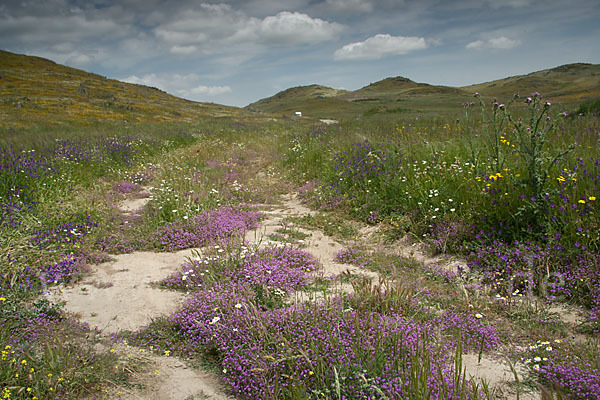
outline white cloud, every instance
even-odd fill
[[[88,55],[84,54],[71,54],[65,61],[66,64],[70,65],[81,66],[85,66],[89,64],[93,61],[93,58]]]
[[[255,52],[269,45],[285,45],[290,46],[297,45],[314,44],[329,40],[337,36],[345,28],[340,24],[311,17],[305,13],[284,11],[274,15],[261,18],[250,17],[244,13],[225,4],[210,5],[202,3],[199,7],[181,13],[155,27],[154,32],[155,36],[168,45],[171,52],[179,55],[200,54],[218,54],[226,52],[233,53],[237,48]]]
[[[190,89],[182,89],[177,91],[181,96],[190,98],[189,97],[201,95],[205,95],[214,96],[232,92],[231,86],[207,86],[201,85]]]
[[[335,51],[334,56],[335,60],[368,60],[379,59],[388,55],[401,55],[413,51],[427,48],[427,43],[425,39],[420,37],[414,37],[392,36],[388,34],[378,34],[361,42],[350,43]]]
[[[469,43],[465,46],[467,49],[480,49],[484,48],[486,43],[485,42],[481,40],[477,40]]]
[[[497,49],[506,50],[511,49],[519,45],[520,45],[521,41],[517,40],[510,39],[502,35],[501,37],[489,39],[490,40],[479,40],[468,43],[465,47],[468,49],[474,49],[478,50],[485,49]]]
[[[266,43],[290,45],[313,44],[331,39],[343,30],[343,26],[337,23],[328,22],[318,18],[312,18],[306,14],[295,12],[281,12],[274,16],[268,16],[261,21],[259,29],[259,38]]]
[[[490,47],[494,49],[510,49],[515,47],[519,45],[521,41],[517,40],[513,40],[503,36],[502,37],[490,39],[488,42]]]
[[[133,75],[121,80],[126,82],[145,85],[151,87],[155,87],[177,96],[199,101],[207,101],[215,97],[232,91],[231,86],[208,86],[198,84],[202,78],[196,74],[164,74],[158,75],[153,73],[144,75],[140,77]]]
[[[193,54],[197,52],[197,47],[192,45],[183,46],[173,45],[175,46],[171,46],[169,50],[174,54],[187,55]]]

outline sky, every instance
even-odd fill
[[[577,62],[600,64],[600,0],[231,0],[212,1],[202,0],[0,0],[0,49],[22,54],[33,55],[115,79],[157,87],[171,94],[188,99],[242,107],[291,87],[314,84],[349,90],[354,90],[388,77],[401,76],[423,83],[454,86],[474,84]]]

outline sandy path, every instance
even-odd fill
[[[78,315],[81,320],[97,327],[104,335],[124,330],[135,330],[147,325],[156,317],[173,313],[185,299],[184,294],[158,289],[151,285],[176,271],[192,254],[191,249],[172,253],[137,252],[116,256],[113,261],[94,266],[91,272],[83,281],[70,286],[57,288],[49,296],[55,301],[64,301],[66,310]],[[215,374],[190,367],[177,358],[145,353],[139,349],[118,350],[123,353],[134,351],[148,364],[143,373],[135,373],[131,383],[140,389],[128,390],[118,387],[110,389],[107,398],[134,400],[140,399],[177,400],[207,399],[222,400],[233,399],[226,394],[224,386]],[[304,249],[320,261],[323,267],[316,274],[334,279],[343,273],[366,276],[377,283],[379,274],[356,266],[335,262],[335,255],[346,246],[319,231],[294,228],[310,236],[303,240]],[[316,213],[300,203],[296,195],[284,195],[282,204],[263,212],[265,216],[259,228],[246,233],[245,240],[261,247],[276,245],[282,243],[269,240],[269,235],[276,233],[281,227],[291,224],[285,219]],[[506,384],[514,379],[510,370],[504,363],[485,357],[479,363],[476,355],[465,355],[463,361],[468,375],[486,379],[488,383],[509,398],[513,398],[514,393],[506,392]],[[413,258],[424,265],[437,264],[453,270],[464,265],[461,261],[426,256],[419,246],[401,242],[395,248],[394,254]],[[124,214],[137,213],[147,200],[137,198],[122,202],[119,207]],[[298,292],[293,300],[306,301],[318,297],[313,294]],[[352,293],[352,285],[340,283],[338,290]],[[361,232],[361,238],[369,240],[367,232]],[[522,399],[534,398],[521,395]]]
[[[174,253],[137,252],[114,256],[115,260],[91,267],[91,273],[86,279],[73,285],[59,288],[51,293],[51,299],[58,301],[64,301],[66,310],[79,316],[80,320],[108,334],[123,330],[136,330],[150,323],[153,318],[174,312],[185,297],[181,293],[154,288],[150,284],[165,278],[176,270],[191,254],[191,249]]]
[[[371,278],[376,281],[378,277],[377,273],[349,264],[343,264],[335,261],[336,254],[347,247],[319,230],[310,230],[295,228],[299,231],[311,235],[303,240],[303,249],[313,255],[321,264],[321,269],[315,272],[319,275],[333,279],[346,272]],[[286,224],[285,219],[292,217],[300,217],[304,215],[312,215],[316,213],[302,204],[295,194],[282,195],[283,204],[268,211],[264,212],[265,218],[258,229],[247,232],[245,238],[247,242],[258,244],[263,247],[276,245],[282,242],[270,241],[268,237]],[[339,284],[339,290],[348,293],[353,291],[351,284]],[[299,291],[296,295],[296,300],[301,301],[308,300],[308,294]]]
[[[116,332],[128,330],[134,331],[147,325],[155,318],[173,313],[187,297],[181,293],[157,288],[152,284],[167,277],[178,269],[192,254],[192,248],[172,253],[136,252],[114,256],[112,261],[93,266],[89,274],[81,281],[74,284],[55,288],[47,295],[53,302],[64,302],[65,310],[78,316],[80,320],[99,330],[102,334],[107,336]],[[144,399],[165,400],[188,400],[195,399],[224,400],[233,399],[226,395],[224,386],[215,374],[190,367],[177,358],[152,354],[142,350],[129,347],[116,346],[117,351],[125,358],[133,353],[146,364],[143,371],[132,375],[130,385],[138,389],[133,390],[122,387],[111,387],[103,398],[134,400]],[[119,210],[125,215],[137,215],[149,200],[148,196],[144,198],[128,198],[118,204]]]
[[[124,392],[122,389],[118,395],[117,388],[111,391],[113,397],[122,400],[144,400],[148,399],[161,400],[231,400],[234,398],[225,395],[223,386],[216,375],[210,372],[192,368],[177,358],[146,354],[142,358],[148,363],[145,369],[147,372],[134,377],[134,382],[143,386],[142,390]]]

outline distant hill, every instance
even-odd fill
[[[281,113],[293,115],[295,111],[301,111],[297,108],[306,108],[308,104],[316,108],[321,107],[326,104],[327,108],[331,107],[344,106],[343,101],[336,100],[338,96],[343,95],[346,91],[313,84],[313,85],[294,87],[280,92],[271,97],[263,99],[249,105],[246,108],[250,110],[272,113]]]
[[[251,110],[290,115],[295,111],[299,111],[308,116],[320,118],[352,118],[366,116],[399,114],[408,115],[422,114],[435,115],[459,111],[463,103],[472,100],[472,94],[476,91],[487,97],[496,97],[507,100],[516,93],[527,94],[537,91],[568,108],[572,108],[587,99],[600,97],[600,65],[584,64],[570,64],[555,68],[495,81],[462,87],[441,86],[415,82],[407,78],[399,76],[384,79],[354,91],[342,91],[318,85],[302,86],[286,90],[268,98],[260,100],[246,107]]]
[[[355,91],[348,91],[335,89],[319,85],[313,85],[296,87],[282,91],[271,97],[260,100],[247,106],[249,110],[265,112],[276,114],[291,115],[296,111],[303,112],[303,115],[320,118],[342,118],[383,113],[387,114],[404,112],[423,113],[433,109],[440,110],[448,110],[448,104],[467,100],[471,94],[456,88],[417,83],[404,77],[395,77],[376,82]]]
[[[600,65],[577,63],[565,65],[528,74],[511,77],[484,83],[462,87],[461,89],[471,92],[479,91],[482,95],[504,98],[512,97],[515,93],[528,94],[536,91],[547,97],[564,104],[578,104],[584,100],[595,97],[600,97]]]
[[[352,92],[349,92],[343,97],[347,100],[354,101],[370,97],[377,98],[381,98],[389,96],[407,95],[411,96],[422,94],[424,95],[433,93],[440,94],[462,94],[460,90],[453,88],[442,86],[434,86],[422,83],[417,83],[409,79],[402,77],[393,77],[384,79]]]
[[[162,123],[167,122],[188,122],[207,117],[252,115],[247,111],[233,107],[189,101],[168,94],[156,88],[122,82],[77,69],[64,66],[43,58],[16,54],[0,50],[0,127],[26,127],[38,125],[84,125],[102,121],[135,123],[140,122]]]

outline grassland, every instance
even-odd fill
[[[338,91],[318,85],[305,86],[287,90],[249,105],[248,109],[278,114],[291,115],[296,111],[301,111],[304,115],[320,118],[349,119],[372,118],[379,119],[424,116],[431,118],[449,113],[459,113],[461,104],[469,101],[474,92],[479,92],[483,97],[508,99],[518,92],[527,93],[540,92],[553,101],[562,105],[566,110],[571,111],[583,101],[600,97],[598,89],[600,82],[600,66],[587,64],[570,64],[521,76],[510,77],[501,80],[461,87],[438,86],[415,82],[403,77],[388,78],[353,91]]]
[[[363,98],[392,90],[430,92],[417,98],[425,105],[457,99],[460,104],[437,114],[385,113],[385,118],[342,118],[337,125],[322,125],[311,119],[277,120],[219,106],[188,104],[189,117],[169,123],[141,115],[142,124],[96,120],[90,127],[67,112],[37,113],[31,125],[22,116],[5,119],[0,150],[0,351],[0,394],[8,399],[119,398],[121,392],[133,391],[143,367],[118,346],[175,358],[214,370],[231,395],[241,399],[477,399],[535,398],[600,399],[599,303],[600,295],[600,161],[598,157],[600,122],[595,114],[569,117],[536,93],[490,101],[485,97],[463,99],[454,89],[424,86],[404,79],[389,79],[360,91]],[[109,335],[85,324],[43,294],[80,284],[99,264],[118,254],[142,251],[169,252],[194,247],[199,252],[157,285],[188,297],[184,306],[138,330]],[[314,234],[340,247],[334,258],[352,272],[325,276],[310,247],[299,247]],[[286,246],[250,244],[244,234],[276,211],[283,226],[270,238]],[[508,382],[491,382],[462,369],[469,364],[502,366],[509,374]],[[118,207],[120,200],[148,190],[149,200],[137,215],[125,215]],[[308,94],[319,101],[352,95],[312,86]],[[293,216],[283,207],[292,193],[310,209]],[[52,73],[48,92],[65,90]],[[93,109],[95,103],[86,97],[76,104],[83,110]],[[44,92],[31,82],[21,82],[24,91]],[[448,98],[439,99],[435,94],[446,89]],[[132,91],[150,89],[122,84]],[[79,86],[69,82],[63,85],[76,91]]]
[[[0,128],[28,128],[38,126],[93,125],[97,123],[151,123],[194,122],[208,116],[215,117],[247,117],[250,115],[237,108],[205,103],[192,102],[172,96],[156,88],[126,83],[76,69],[63,66],[46,59],[15,54],[0,50]]]

